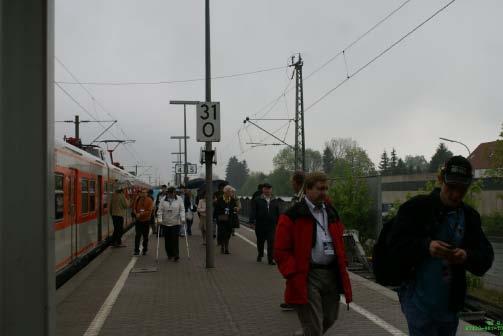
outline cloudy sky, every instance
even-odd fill
[[[233,155],[246,159],[251,170],[269,172],[272,168],[272,157],[283,147],[277,146],[251,148],[246,142],[276,142],[253,127],[243,128],[243,119],[247,116],[288,119],[294,116],[293,82],[288,64],[292,55],[300,52],[304,60],[304,92],[306,147],[322,151],[324,142],[334,137],[350,137],[357,141],[377,165],[382,150],[395,148],[400,156],[411,154],[431,158],[441,136],[462,141],[473,150],[480,143],[497,139],[503,120],[503,75],[502,2],[497,0],[470,1],[458,0],[373,63],[312,107],[313,103],[388,47],[449,2],[434,0],[314,0],[213,0],[211,4],[212,76],[224,76],[274,68],[280,69],[212,81],[212,100],[221,102],[222,124],[222,141],[216,145],[218,153],[217,174],[223,177],[228,158]],[[170,136],[183,134],[183,107],[170,105],[169,100],[205,100],[204,81],[169,83],[154,83],[204,78],[204,0],[74,0],[68,1],[56,0],[56,81],[61,82],[56,89],[56,120],[67,120],[79,113],[81,119],[120,120],[103,139],[135,139],[137,143],[118,149],[114,157],[124,165],[153,165],[148,173],[159,174],[165,183],[172,178],[173,152],[178,152],[178,141],[170,140]],[[195,142],[195,109],[188,106],[188,160],[197,163],[201,144]],[[259,124],[292,144],[294,137],[293,128],[283,121],[263,121]],[[91,142],[103,129],[99,124],[83,124],[80,131],[84,142]],[[350,48],[346,48],[375,24],[404,3],[403,7],[381,25]],[[73,126],[59,122],[56,126],[56,137],[73,134]],[[454,153],[466,155],[466,149],[458,144],[447,144]],[[344,49],[346,59],[339,56],[313,75],[309,75]],[[87,84],[82,87],[71,83],[76,79]]]

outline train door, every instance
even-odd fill
[[[103,201],[103,178],[100,174],[98,177],[98,182],[96,188],[98,206],[97,207],[97,222],[98,228],[97,232],[98,234],[97,241],[100,242],[102,241],[102,229]]]
[[[70,222],[69,222],[71,229],[71,260],[75,259],[77,253],[78,233],[78,227],[76,217],[77,219],[77,201],[76,192],[78,187],[77,183],[78,183],[76,171],[75,169],[70,169],[70,173],[69,178],[70,178],[69,191],[69,214]]]

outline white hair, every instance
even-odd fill
[[[228,191],[235,192],[236,190],[236,189],[229,185],[226,185],[223,189],[224,192]]]

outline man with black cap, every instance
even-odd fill
[[[272,197],[272,186],[268,183],[263,184],[262,195],[258,197],[252,202],[250,218],[250,223],[255,230],[257,241],[257,247],[258,251],[257,262],[261,262],[264,254],[264,247],[266,241],[267,243],[267,256],[269,265],[275,265],[273,258],[273,244],[276,225],[280,214],[280,210],[278,200]]]
[[[473,178],[471,163],[463,156],[454,156],[446,162],[438,177],[440,188],[436,188],[431,194],[417,196],[404,203],[400,208],[392,224],[389,239],[389,252],[395,259],[395,264],[403,275],[403,283],[398,293],[402,310],[407,320],[410,335],[456,335],[459,321],[457,314],[463,307],[466,293],[466,270],[477,276],[481,276],[491,268],[494,257],[493,248],[482,231],[480,216],[477,211],[463,202]]]

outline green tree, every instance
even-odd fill
[[[366,182],[363,177],[376,173],[374,164],[370,159],[364,149],[360,147],[356,141],[346,138],[335,138],[326,143],[326,147],[330,149],[334,157],[334,167],[329,175],[336,180],[330,187],[330,195],[333,203],[340,214],[343,221],[347,228],[358,230],[361,236],[362,241],[370,237],[374,234],[370,221],[370,206],[371,202]]]
[[[274,156],[273,161],[273,165],[274,169],[283,169],[289,171],[293,171],[295,166],[294,157],[294,150],[290,147],[286,147],[282,149]]]
[[[292,172],[295,170],[295,162],[294,160],[295,156],[293,148],[289,147],[285,147],[276,154],[273,159],[273,163],[274,169],[283,169]],[[305,161],[306,171],[316,171],[322,169],[322,158],[320,152],[312,149],[305,149]]]
[[[334,159],[334,163],[329,175],[333,177],[339,177],[344,175],[347,168],[353,171],[360,176],[365,176],[375,174],[375,166],[364,149],[359,146],[357,142],[349,138],[333,138],[325,143],[325,148],[330,150]]]
[[[386,150],[385,149],[383,153],[381,156],[381,160],[378,167],[381,173],[381,175],[387,175],[389,174],[390,166],[389,158]]]
[[[293,190],[291,187],[290,179],[292,175],[290,171],[281,168],[273,170],[266,178],[266,181],[272,185],[274,195],[279,196],[289,196],[293,194]]]
[[[399,158],[397,162],[397,165],[395,169],[395,173],[398,175],[408,174],[407,173],[407,168],[404,161],[400,158]]]
[[[407,173],[411,174],[427,172],[429,168],[429,164],[426,160],[424,156],[414,156],[409,155],[405,156],[405,164],[407,169]]]
[[[442,167],[445,162],[453,156],[453,153],[446,147],[444,143],[440,143],[434,155],[433,155],[429,164],[429,171],[432,172],[436,172]]]
[[[341,177],[335,179],[329,192],[332,202],[339,213],[343,222],[348,229],[355,229],[359,231],[361,241],[364,241],[368,238],[374,238],[373,226],[369,222],[370,212],[370,208],[371,202],[366,181],[359,174],[359,172],[354,170],[348,165],[344,169]]]
[[[306,171],[309,172],[318,171],[322,169],[322,157],[320,152],[312,149],[306,149],[305,152],[305,159]]]
[[[398,157],[395,148],[393,148],[390,155],[389,166],[390,174],[393,175],[397,174],[396,170],[398,162]]]
[[[334,167],[335,163],[335,158],[332,152],[328,146],[325,146],[325,148],[323,152],[323,159],[322,157],[323,163],[323,170],[326,174],[330,174]]]
[[[491,157],[492,163],[495,166],[486,173],[489,177],[503,178],[503,123],[502,124],[502,130],[500,133],[500,138],[502,138],[497,140],[494,152]]]
[[[238,194],[241,196],[251,196],[257,189],[257,185],[265,182],[267,177],[264,173],[260,172],[251,172],[246,180],[239,190],[238,189]]]
[[[239,190],[246,180],[249,174],[249,169],[248,169],[246,161],[241,162],[233,155],[229,160],[226,170],[226,180],[234,187]]]

